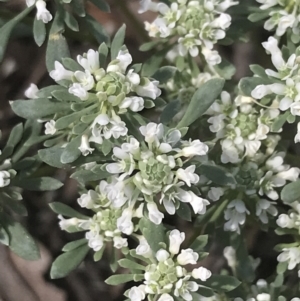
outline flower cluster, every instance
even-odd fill
[[[300,101],[299,62],[298,50],[287,58],[284,58],[282,52],[278,46],[278,42],[274,37],[270,37],[267,42],[262,43],[263,46],[271,55],[272,62],[276,69],[276,71],[268,69],[265,70],[266,78],[263,79],[269,83],[257,85],[251,94],[253,98],[261,100],[265,99],[271,96],[272,103],[272,107],[278,107],[280,111],[287,112],[287,116],[286,118],[290,123],[295,121],[296,116],[300,116]],[[298,136],[295,137],[295,142],[298,142]]]
[[[222,1],[218,0],[210,1],[198,0],[194,1],[188,0],[179,0],[173,1],[169,6],[163,2],[155,3],[150,0],[142,0],[140,13],[150,10],[158,12],[159,16],[151,23],[145,21],[145,27],[151,37],[167,38],[178,37],[179,55],[184,56],[188,53],[194,57],[199,56],[199,47],[208,64],[214,65],[221,63],[221,58],[216,50],[213,50],[213,46],[226,35],[225,31],[231,25],[231,15],[224,13],[229,7],[238,3],[237,1]]]
[[[294,43],[300,42],[299,38],[300,26],[299,28],[300,14],[300,8],[298,0],[292,1],[270,0],[255,0],[261,4],[260,9],[267,13],[270,18],[264,23],[264,28],[269,31],[275,30],[278,37],[283,36],[290,28],[291,34],[291,38]],[[266,14],[262,12],[262,17],[265,18]]]
[[[144,252],[139,252],[140,246],[137,249],[137,254],[144,256],[146,255],[152,262],[145,267],[142,280],[143,284],[133,287],[124,294],[132,301],[152,300],[165,301],[174,301],[173,297],[179,297],[187,301],[192,301],[192,297],[191,292],[195,292],[202,286],[197,283],[197,280],[204,282],[211,277],[212,272],[202,266],[194,269],[190,272],[184,267],[189,264],[195,265],[198,262],[199,254],[190,249],[180,249],[181,244],[185,238],[185,234],[177,230],[172,230],[169,235],[169,247],[161,248],[155,254],[148,248],[143,247]],[[148,243],[145,241],[144,246]],[[148,252],[145,252],[146,248]]]
[[[245,157],[254,157],[257,153],[261,146],[261,141],[267,139],[267,135],[270,130],[270,126],[275,118],[279,115],[279,110],[275,109],[262,109],[258,112],[254,105],[253,100],[249,97],[239,96],[232,102],[229,93],[224,91],[221,95],[221,99],[216,101],[209,109],[206,113],[211,116],[208,120],[210,124],[209,128],[211,132],[216,133],[216,140],[220,140],[222,151],[221,159],[222,163],[236,163],[241,161]]]
[[[170,129],[166,133],[163,124],[150,123],[139,128],[144,140],[140,142],[133,137],[129,137],[127,142],[118,147],[113,148],[113,154],[114,163],[110,163],[105,167],[110,174],[118,175],[118,179],[134,187],[130,204],[134,206],[135,202],[142,200],[144,209],[148,211],[148,216],[151,221],[156,224],[160,224],[164,215],[158,209],[157,204],[162,204],[167,212],[173,215],[179,207],[181,202],[188,203],[191,205],[195,214],[205,214],[208,201],[196,195],[191,189],[186,189],[199,182],[199,177],[195,172],[196,165],[191,165],[187,162],[194,156],[202,156],[206,154],[208,150],[207,146],[199,140],[189,141],[185,141],[181,140],[181,134],[179,130],[175,129]],[[118,206],[123,206],[122,202]]]
[[[68,87],[66,91],[70,95],[66,101],[69,105],[70,109],[61,113],[59,111],[50,121],[46,123],[46,129],[45,133],[49,135],[60,135],[63,137],[67,134],[70,140],[74,135],[80,135],[82,140],[81,146],[79,148],[85,157],[95,149],[90,147],[90,142],[97,144],[102,144],[104,139],[116,139],[127,135],[128,130],[124,121],[121,120],[120,116],[128,111],[133,112],[138,112],[145,108],[150,108],[154,106],[153,102],[161,93],[157,81],[141,76],[132,69],[127,70],[132,61],[132,57],[124,46],[118,53],[117,57],[106,66],[100,66],[99,51],[90,50],[82,56],[78,54],[77,59],[78,64],[73,61],[73,65],[77,66],[78,70],[72,71],[65,68],[60,62],[56,61],[54,70],[50,72],[50,76],[60,84]],[[34,86],[26,94],[35,98],[38,92]],[[58,91],[64,91],[63,87]]]

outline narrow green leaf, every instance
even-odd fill
[[[88,0],[91,2],[101,10],[105,12],[109,12],[108,13],[110,12],[110,8],[108,4],[103,0]]]
[[[228,185],[235,184],[236,182],[234,176],[224,169],[218,166],[206,164],[203,164],[196,168],[198,173],[203,175],[213,182],[219,185]]]
[[[134,280],[134,274],[119,274],[121,275],[116,275],[110,276],[107,280],[106,278],[105,283],[109,284],[110,285],[117,285],[129,282]]]
[[[38,247],[34,240],[23,226],[19,223],[13,220],[12,218],[5,214],[0,215],[1,222],[3,226],[8,234],[10,238],[9,247],[14,253],[26,260],[36,260],[40,258],[40,255]]]
[[[62,58],[62,63],[66,69],[67,69],[74,72],[77,71],[83,71],[83,67],[76,62],[76,61],[71,58]],[[54,89],[52,94],[53,96],[53,93],[57,93],[57,91],[64,91],[68,93],[67,89],[63,87],[62,86],[60,90],[56,90]],[[76,100],[81,100],[75,96],[74,96]]]
[[[121,267],[126,268],[133,270],[145,270],[145,266],[144,266],[133,261],[125,258],[118,261],[118,262]]]
[[[35,7],[33,6],[27,8],[15,17],[4,24],[0,29],[0,62],[2,61],[4,56],[8,41],[12,31],[17,24]]]
[[[85,183],[93,181],[97,181],[108,177],[112,174],[110,174],[106,171],[95,173],[89,170],[79,170],[72,174],[70,177],[78,181],[78,182]]]
[[[105,248],[105,246],[103,246],[100,250],[94,253],[93,258],[95,262],[96,262],[102,259]]]
[[[106,64],[107,57],[109,50],[106,44],[106,43],[103,42],[99,47],[98,51],[99,53],[100,67],[102,67],[103,68]]]
[[[281,192],[281,198],[283,202],[288,203],[292,203],[300,198],[300,180],[298,180],[296,181],[285,185]]]
[[[79,265],[83,260],[86,256],[90,248],[87,244],[85,244],[75,249],[65,253],[56,258],[52,265],[50,273],[51,278],[54,279],[62,278],[69,274],[70,272],[79,266]]]
[[[170,122],[176,114],[180,111],[181,107],[181,103],[180,100],[174,100],[167,104],[168,105],[164,108],[160,117],[160,122],[164,124],[166,124]]]
[[[37,20],[35,17],[34,21],[33,30],[34,39],[37,45],[40,46],[44,43],[46,36],[46,31],[45,22],[44,24],[42,20]]]
[[[111,60],[117,59],[115,58],[117,57],[119,50],[120,52],[122,45],[123,47],[124,42],[126,29],[126,25],[124,23],[120,29],[119,29],[115,35],[113,41],[112,39],[111,48]]]
[[[53,147],[39,150],[38,153],[39,156],[42,161],[49,165],[58,168],[62,168],[66,166],[64,164],[60,162],[60,158],[64,150],[64,149],[59,146],[55,146]]]
[[[69,12],[65,11],[64,14],[64,20],[66,25],[72,30],[76,32],[79,31],[79,25],[77,21]]]
[[[63,183],[53,178],[49,177],[41,177],[39,178],[28,178],[12,180],[12,185],[14,185],[25,189],[31,191],[47,191],[56,190],[63,186]]]
[[[91,16],[87,14],[85,18],[84,19],[89,30],[95,38],[99,44],[103,42],[109,43],[109,37],[105,30],[105,28],[96,20]]]
[[[216,78],[210,80],[205,83],[197,90],[193,96],[189,105],[182,119],[177,126],[177,128],[185,127],[191,124],[206,112],[209,107],[210,107],[220,94],[223,88],[225,80]]]
[[[70,142],[67,145],[64,149],[61,156],[60,161],[61,159],[61,163],[65,164],[74,162],[76,159],[80,157],[81,153],[81,152],[78,148],[80,147],[81,141],[81,137],[79,136],[75,138]]]
[[[199,235],[191,245],[190,248],[191,248],[196,252],[204,251],[203,250],[203,248],[207,245],[208,241],[208,235],[200,235],[200,237]]]
[[[63,28],[63,18],[61,14],[57,12],[53,21],[49,36],[47,48],[46,53],[46,63],[47,69],[49,72],[53,70],[55,61],[57,61],[62,62],[62,58],[69,57],[70,57],[70,53],[69,50],[68,45],[65,38],[62,34]],[[71,2],[73,3],[75,0]]]
[[[283,114],[278,116],[273,122],[271,126],[272,133],[273,132],[278,132],[283,126],[287,120],[287,119],[290,115],[290,111],[287,111]]]
[[[242,283],[235,278],[231,276],[219,275],[213,275],[204,282],[199,280],[198,283],[206,287],[208,287],[219,292],[227,292],[231,291],[237,287]]]
[[[87,244],[87,239],[85,238],[83,238],[81,239],[67,243],[63,248],[62,251],[64,252],[68,252],[78,248],[79,247],[85,244]]]
[[[81,219],[86,219],[90,218],[78,212],[69,206],[59,202],[54,202],[49,204],[50,207],[55,213],[60,214],[66,217],[75,217]]]
[[[183,220],[190,221],[192,220],[191,209],[189,205],[185,203],[181,202],[180,201],[180,205],[179,207],[176,211],[176,213],[179,217],[183,219]]]
[[[165,58],[166,54],[169,49],[168,48],[157,52],[144,62],[141,72],[141,75],[147,77],[151,77],[158,69]]]
[[[156,225],[149,220],[145,218],[142,218],[139,223],[140,229],[143,235],[146,239],[147,241],[154,253],[156,253],[161,247],[160,243],[164,243],[165,241],[165,235],[166,231],[163,225],[164,224]]]
[[[77,15],[81,17],[85,17],[86,15],[85,11],[85,7],[84,0],[72,0],[72,2],[70,4],[72,7],[74,11]]]
[[[17,115],[26,119],[35,119],[40,118],[54,114],[58,112],[62,113],[68,110],[69,108],[69,104],[60,102],[45,98],[38,98],[40,99],[24,100],[18,100],[11,102],[11,105],[12,109]]]
[[[164,66],[160,68],[151,76],[155,79],[158,80],[160,84],[164,84],[168,82],[168,80],[172,78],[177,70],[177,68],[172,66]]]
[[[270,80],[266,78],[256,77],[245,77],[247,78],[242,78],[239,84],[239,88],[242,93],[246,96],[252,97],[251,96],[251,92],[259,85],[270,84],[271,82]]]
[[[222,60],[220,64],[214,66],[214,68],[218,74],[222,77],[227,80],[230,80],[234,75],[236,71],[236,70],[235,66],[228,61],[224,58],[222,58]]]

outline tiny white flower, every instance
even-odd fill
[[[152,256],[152,251],[146,239],[142,236],[140,236],[139,239],[139,244],[136,249],[136,253],[139,255],[144,256],[142,257],[148,258]]]
[[[155,256],[156,258],[159,262],[163,262],[167,260],[170,256],[170,254],[166,251],[167,250],[161,249],[157,251]]]
[[[142,135],[145,137],[145,141],[148,143],[158,142],[162,137],[164,132],[164,129],[162,124],[158,124],[151,122],[145,126],[141,126],[139,129]]]
[[[87,100],[88,98],[88,93],[86,89],[79,83],[73,83],[70,87],[68,91],[69,93],[74,95],[81,99],[82,100]]]
[[[173,297],[170,295],[165,293],[163,294],[162,294],[158,300],[159,301],[174,301]]]
[[[100,68],[99,59],[99,52],[92,49],[89,49],[85,56],[78,55],[77,58],[78,63],[86,70],[92,73],[96,71]]]
[[[124,99],[119,106],[120,108],[125,109],[129,108],[134,112],[138,112],[144,109],[144,99],[141,97],[134,96],[130,97],[125,97]]]
[[[128,298],[132,301],[140,301],[144,300],[146,296],[145,293],[145,286],[143,285],[138,286],[140,287],[136,287],[136,286],[131,288],[128,293]]]
[[[300,142],[300,122],[298,122],[297,127],[297,134],[295,135],[294,142],[296,143]]]
[[[185,233],[183,232],[178,231],[180,230],[174,229],[176,230],[172,230],[169,235],[169,250],[171,254],[178,254],[179,252],[180,246],[182,242],[183,242],[185,238]]]
[[[81,138],[81,144],[78,148],[81,152],[83,156],[87,156],[87,155],[92,153],[94,150],[94,148],[91,148],[89,142],[88,136],[87,135],[83,135]]]
[[[50,120],[50,121],[45,123],[45,134],[48,135],[54,135],[56,132],[57,131],[55,127],[55,122],[54,120]]]
[[[34,5],[36,1],[37,0],[26,0],[26,5],[29,7]]]
[[[63,65],[60,62],[56,61],[55,62],[55,69],[50,72],[50,77],[54,79],[55,81],[66,80],[71,80],[73,76],[73,72],[70,71],[65,69]]]
[[[191,187],[191,184],[197,184],[199,181],[199,177],[195,172],[196,167],[195,165],[191,165],[185,169],[180,168],[176,171],[176,175],[178,178],[179,179],[184,181],[187,185],[187,186]]]
[[[204,143],[198,139],[196,140],[191,141],[187,142],[184,142],[183,146],[184,146],[180,152],[184,157],[191,157],[196,155],[201,156],[206,155],[208,151],[208,146]]]
[[[235,249],[231,246],[224,247],[223,254],[227,261],[229,267],[233,268],[234,269],[237,263],[236,257],[236,253]]]
[[[10,183],[10,173],[7,171],[0,171],[0,187],[4,187],[9,185]]]
[[[208,197],[213,201],[217,201],[221,198],[220,197],[224,195],[224,191],[223,188],[219,187],[213,187],[209,190],[208,195]]]
[[[153,2],[151,1],[153,0],[140,0],[140,7],[138,11],[139,14],[141,14],[149,10],[153,11],[154,12],[158,11],[157,10],[157,3]]]
[[[132,57],[128,51],[127,49],[123,50],[120,50],[118,54],[116,59],[119,60],[118,66],[120,67],[121,72],[123,72],[124,73],[129,65],[132,63]]]
[[[156,204],[154,203],[148,203],[147,205],[148,213],[150,221],[157,225],[161,224],[163,217],[164,219],[164,214],[159,211]]]
[[[127,247],[128,245],[127,239],[126,238],[118,237],[119,236],[113,238],[114,246],[114,247],[118,249],[122,249],[123,247]]]
[[[37,94],[39,91],[38,87],[34,84],[32,83],[25,91],[24,93],[26,97],[30,99],[34,99],[38,98]]]
[[[134,227],[134,226],[132,222],[132,216],[133,214],[132,209],[128,208],[126,208],[122,213],[121,217],[118,218],[117,223],[117,228],[123,233],[127,235],[131,235],[133,231]]]
[[[204,267],[198,267],[200,268],[193,269],[192,274],[193,278],[198,279],[202,280],[200,281],[205,281],[210,278],[212,274],[211,271]]]
[[[293,228],[295,225],[293,220],[286,214],[280,214],[277,220],[276,221],[277,225],[282,228]]]
[[[199,257],[198,253],[195,252],[191,249],[185,249],[180,251],[182,252],[177,256],[177,260],[180,265],[195,264],[196,264]]]
[[[52,16],[50,12],[47,10],[46,6],[46,2],[42,0],[38,0],[35,5],[36,5],[37,11],[37,16],[36,14],[37,20],[41,20],[44,22],[42,23],[47,23],[51,21],[52,20]]]
[[[148,83],[142,86],[140,85],[135,88],[137,94],[142,97],[148,97],[154,100],[161,95],[161,91],[158,87],[159,83],[158,81],[149,81]]]

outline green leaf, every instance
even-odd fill
[[[101,0],[88,0],[91,2],[101,10],[105,12],[109,12],[108,13],[110,12],[110,8],[108,4],[105,1]]]
[[[28,214],[27,210],[23,203],[19,201],[15,200],[14,201],[11,197],[10,199],[8,199],[3,202],[3,199],[0,200],[3,204],[2,205],[10,210],[16,214],[23,216],[27,216]],[[3,194],[1,194],[1,198],[3,198]]]
[[[213,275],[204,282],[199,280],[198,283],[206,287],[208,287],[219,292],[227,292],[231,291],[237,287],[242,283],[235,278],[236,277],[221,275]]]
[[[97,181],[109,177],[111,174],[106,171],[103,171],[95,173],[89,170],[78,170],[70,176],[72,178],[78,181],[78,182],[85,183],[93,181]]]
[[[79,31],[79,26],[77,20],[67,11],[65,11],[64,14],[64,21],[67,26],[72,30],[76,32]]]
[[[69,274],[70,272],[79,266],[79,265],[83,260],[86,256],[90,248],[87,244],[85,244],[73,250],[67,252],[63,254],[56,258],[52,265],[50,273],[51,278],[54,279],[62,278]]]
[[[241,80],[239,84],[239,88],[243,95],[251,97],[251,93],[258,85],[262,85],[269,84],[271,83],[269,79],[265,78],[255,77],[248,77],[241,79]]]
[[[167,104],[168,105],[164,108],[160,117],[160,122],[164,124],[166,124],[170,122],[173,118],[181,109],[181,104],[180,100],[174,100]]]
[[[256,22],[264,19],[269,16],[270,11],[268,10],[264,11],[262,11],[255,13],[250,14],[248,17],[248,19],[252,22]]]
[[[37,20],[35,17],[34,21],[33,30],[34,39],[37,45],[40,46],[44,43],[46,36],[46,30],[45,23],[41,20]]]
[[[59,146],[55,146],[53,147],[39,150],[38,153],[39,156],[42,161],[49,165],[58,168],[62,168],[66,166],[64,164],[60,162],[60,158],[64,150],[64,149]]]
[[[89,30],[93,35],[99,44],[103,42],[109,43],[109,37],[104,28],[99,22],[89,15],[86,15],[86,16],[84,19]]]
[[[63,186],[63,183],[53,178],[49,177],[41,177],[37,178],[28,178],[16,180],[12,180],[12,185],[14,185],[25,189],[31,191],[47,191],[56,190]]]
[[[69,70],[74,72],[77,71],[83,71],[83,67],[80,65],[74,60],[70,58],[62,58],[62,62],[65,68]],[[56,93],[58,92],[56,91],[63,91],[67,93],[68,93],[68,90],[66,88],[62,87],[60,88],[62,89],[53,89],[52,95]],[[76,100],[80,101],[81,100],[77,97],[73,95],[70,95],[76,97],[74,98],[72,99],[73,102],[73,99],[76,101]]]
[[[26,260],[36,260],[40,258],[40,255],[38,247],[34,240],[23,226],[19,223],[13,220],[12,218],[5,214],[0,214],[0,217],[3,228],[4,227],[10,238],[9,247],[14,253]]]
[[[71,5],[74,11],[77,15],[81,17],[85,17],[86,16],[85,9],[84,1],[82,0],[72,0]]]
[[[114,39],[112,40],[111,47],[111,60],[112,60],[116,59],[117,55],[124,43],[126,29],[126,25],[124,23],[120,29],[119,29],[115,35]]]
[[[300,197],[300,180],[295,181],[286,185],[285,185],[281,192],[281,198],[283,202],[287,203],[291,203],[298,200]]]
[[[62,251],[64,252],[68,252],[78,248],[79,247],[85,244],[87,244],[87,239],[85,238],[83,238],[81,239],[67,243],[63,248]]]
[[[79,120],[82,114],[82,112],[76,112],[69,115],[64,116],[58,119],[55,123],[55,128],[58,130],[64,129],[68,127],[69,126],[74,122]]]
[[[70,57],[70,53],[69,50],[68,45],[65,38],[62,34],[63,30],[64,30],[63,23],[64,21],[62,15],[57,12],[53,21],[49,36],[47,48],[46,53],[46,64],[48,72],[52,71],[54,69],[54,65],[55,61],[57,61],[62,62],[62,58],[69,57]],[[72,3],[75,1],[76,0],[73,0]]]
[[[2,226],[0,223],[0,243],[1,243],[7,246],[9,245],[9,236],[7,232]]]
[[[17,24],[35,7],[33,6],[27,8],[15,17],[4,24],[0,29],[0,62],[2,61],[4,56],[8,41],[12,31]]]
[[[26,119],[36,119],[51,115],[52,115],[58,112],[63,113],[69,109],[69,104],[60,102],[46,98],[38,98],[40,99],[24,100],[18,100],[11,102],[12,109],[17,115]]]
[[[148,51],[152,49],[157,46],[160,42],[161,41],[151,41],[146,43],[145,43],[140,46],[139,49],[139,50],[143,52]]]
[[[189,105],[182,119],[177,126],[177,128],[185,127],[190,125],[207,111],[207,110],[217,98],[221,92],[223,88],[225,80],[216,78],[210,80],[205,83],[197,90],[193,96]]]
[[[103,246],[100,250],[94,253],[93,258],[95,262],[96,262],[102,259],[105,248],[105,246]]]
[[[203,250],[203,248],[207,245],[208,241],[208,235],[200,235],[200,237],[199,235],[191,245],[190,248],[191,248],[196,252],[204,251]]]
[[[66,217],[75,217],[81,219],[88,219],[90,218],[78,212],[69,206],[59,202],[54,202],[49,204],[50,207],[55,213],[60,214]]]
[[[109,50],[106,44],[106,43],[103,42],[99,47],[98,51],[99,53],[100,67],[101,67],[105,66],[107,58],[107,57]]]
[[[290,113],[291,112],[287,111],[283,114],[278,116],[273,122],[271,128],[272,132],[278,132],[283,126],[287,120],[287,119],[290,115]]]
[[[155,79],[158,80],[160,84],[164,84],[168,82],[168,80],[172,78],[177,70],[177,68],[172,66],[164,66],[160,68],[151,76]]]
[[[147,241],[149,245],[155,254],[161,247],[161,243],[165,243],[165,233],[166,231],[163,225],[164,224],[156,225],[149,220],[145,218],[142,218],[139,223],[140,229],[143,235]]]
[[[183,220],[190,221],[192,220],[191,209],[189,205],[185,203],[181,202],[180,201],[180,205],[179,207],[176,211],[176,213],[179,217],[183,219]]]
[[[79,149],[81,142],[81,137],[79,136],[75,138],[70,142],[67,145],[64,149],[61,156],[60,161],[61,159],[61,163],[65,164],[74,162],[75,160],[81,156],[81,152]]]
[[[118,261],[118,262],[121,267],[130,269],[131,270],[145,270],[146,267],[131,260],[125,258]]]
[[[222,77],[227,80],[229,80],[233,77],[236,72],[236,70],[235,66],[225,59],[223,57],[222,60],[220,64],[214,66],[215,71]]]
[[[141,71],[141,75],[145,77],[151,77],[158,69],[161,64],[165,58],[166,54],[169,49],[169,48],[156,52],[147,60],[144,63]]]
[[[228,185],[235,184],[236,182],[234,176],[224,169],[218,166],[205,164],[203,164],[196,168],[198,173],[203,175],[213,182],[219,185]]]
[[[105,284],[106,283],[110,285],[117,285],[129,282],[134,280],[134,274],[122,274],[118,275],[113,275],[109,277],[109,278],[105,280]]]
[[[251,65],[250,64],[250,69],[254,74],[260,76],[258,77],[262,77],[262,78],[267,76],[265,72],[265,69],[259,65],[255,64]]]

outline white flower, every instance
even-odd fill
[[[293,220],[286,214],[280,214],[277,220],[276,221],[277,225],[282,228],[293,228],[295,225]]]
[[[209,278],[210,278],[212,274],[210,270],[209,270],[204,267],[200,267],[196,269],[193,269],[192,274],[193,278],[198,279],[202,280],[200,281],[205,281]]]
[[[231,22],[231,17],[230,15],[225,13],[221,13],[218,17],[211,22],[210,25],[215,28],[220,28],[224,30],[228,28],[230,26]]]
[[[128,293],[128,298],[132,301],[140,301],[144,300],[146,296],[145,293],[145,286],[143,285],[138,286],[140,287],[136,287],[136,286],[131,288]]]
[[[197,184],[199,180],[199,176],[196,174],[194,172],[196,168],[196,166],[195,165],[191,165],[185,169],[180,168],[176,171],[176,175],[178,178],[179,179],[184,181],[187,185],[187,186],[191,187],[191,184]]]
[[[198,140],[188,141],[184,142],[183,145],[184,146],[180,152],[184,157],[191,157],[196,155],[201,156],[206,155],[208,151],[208,146],[204,143],[197,139]]]
[[[56,132],[57,131],[55,127],[55,122],[54,120],[50,120],[50,121],[45,123],[45,134],[48,135],[54,135]]]
[[[290,109],[292,115],[296,116],[300,116],[300,102],[298,101],[299,102],[295,102],[291,104]]]
[[[221,198],[220,197],[224,195],[224,191],[223,188],[219,187],[212,187],[208,192],[208,197],[213,201],[217,201]]]
[[[222,148],[221,162],[226,164],[227,163],[235,163],[239,162],[239,154],[237,149],[232,141],[228,139],[226,139],[221,142]]]
[[[141,126],[139,129],[141,133],[145,138],[145,140],[146,142],[151,144],[151,143],[155,142],[159,143],[159,141],[162,137],[164,132],[164,129],[162,124],[158,124],[151,122],[145,126]]]
[[[223,254],[227,261],[229,268],[230,266],[233,270],[234,269],[237,263],[236,257],[236,253],[235,249],[231,246],[224,247]]]
[[[269,86],[267,85],[259,85],[251,92],[251,96],[256,99],[261,99],[265,96],[272,93],[272,92]]]
[[[117,236],[113,238],[114,243],[114,247],[118,249],[122,249],[123,247],[127,247],[128,245],[127,239],[125,238],[119,237]]]
[[[163,294],[162,294],[158,300],[159,301],[174,301],[173,297],[170,295],[165,293]]]
[[[180,189],[178,194],[179,198],[182,202],[189,203],[192,207],[194,211],[195,214],[204,214],[206,211],[206,207],[209,203],[207,200],[197,196],[191,191],[187,191]]]
[[[158,261],[159,262],[163,262],[167,260],[170,256],[170,254],[166,251],[167,250],[161,249],[157,251],[155,256]]]
[[[149,218],[150,221],[157,225],[161,224],[163,217],[164,219],[164,214],[159,211],[156,204],[154,203],[148,203],[147,206]]]
[[[139,14],[141,14],[149,10],[153,11],[154,12],[158,11],[157,10],[157,3],[152,2],[152,0],[140,0],[140,7],[138,11]]]
[[[136,249],[136,254],[139,255],[144,256],[142,257],[148,258],[152,256],[152,251],[147,241],[143,236],[139,236],[139,244]]]
[[[295,135],[294,142],[296,143],[300,142],[300,122],[298,122],[297,127],[297,134]]]
[[[258,294],[256,297],[257,301],[271,301],[271,295],[266,293],[260,293],[262,294]]]
[[[195,264],[196,264],[199,257],[198,253],[195,252],[191,249],[185,249],[180,251],[182,252],[177,256],[177,260],[180,265]]]
[[[96,71],[100,68],[99,59],[99,52],[92,49],[89,49],[85,56],[78,55],[77,58],[78,63],[86,70],[92,73]]]
[[[217,51],[215,50],[211,50],[207,48],[203,47],[202,50],[202,54],[204,55],[206,62],[210,65],[217,65],[221,63],[221,57]]]
[[[118,54],[116,59],[120,61],[119,62],[118,65],[121,71],[122,72],[124,73],[129,65],[132,63],[132,57],[128,51],[127,49],[123,50],[120,50]]]
[[[10,183],[10,173],[7,171],[0,171],[0,187],[4,187],[9,185]]]
[[[29,7],[34,5],[36,1],[37,0],[26,0],[26,5]]]
[[[81,152],[83,156],[87,156],[87,155],[92,153],[94,150],[94,148],[91,148],[89,142],[88,137],[87,135],[83,135],[81,138],[81,144],[78,148]]]
[[[172,230],[169,235],[169,250],[171,254],[178,254],[179,252],[180,246],[182,242],[183,242],[185,238],[185,233],[183,232],[178,231],[180,230],[174,229],[176,230]]]
[[[277,260],[280,262],[288,262],[288,269],[291,270],[295,268],[298,263],[299,265],[300,261],[300,248],[298,247],[293,247],[291,248],[284,248],[282,253],[278,255]]]
[[[52,16],[50,12],[47,10],[46,6],[46,2],[42,0],[38,0],[35,5],[36,5],[37,11],[37,16],[36,14],[37,20],[41,20],[45,23],[47,23],[51,21],[52,20]]]
[[[266,224],[268,223],[268,219],[267,214],[268,213],[273,216],[276,216],[278,213],[277,209],[273,204],[273,203],[269,201],[264,199],[261,199],[257,202],[256,207],[256,216],[260,219],[262,223]]]
[[[130,97],[125,97],[121,104],[119,106],[120,108],[125,109],[129,108],[134,112],[138,112],[144,109],[144,99],[141,97],[134,96]]]
[[[73,76],[73,72],[66,70],[62,64],[60,62],[56,61],[55,62],[55,69],[50,72],[50,77],[54,79],[55,81],[66,80],[71,80]]]
[[[273,37],[269,37],[268,41],[267,42],[263,42],[262,44],[265,49],[270,52],[273,65],[275,66],[277,70],[278,70],[282,69],[285,64],[285,62],[282,56],[281,50],[279,49],[278,44],[278,40]]]
[[[34,99],[39,98],[37,95],[37,94],[39,91],[38,87],[34,84],[32,83],[25,91],[24,93],[26,97],[30,99]]]
[[[159,83],[158,81],[147,81],[149,82],[142,86],[140,85],[135,88],[137,94],[142,97],[148,97],[154,100],[161,95],[161,91],[158,87]]]
[[[132,209],[128,208],[124,209],[126,210],[123,210],[121,217],[118,218],[117,223],[117,228],[123,233],[127,235],[131,235],[134,229],[134,226],[132,222],[132,216],[133,214]]]
[[[81,207],[91,209],[95,208],[95,201],[98,197],[98,194],[93,190],[89,190],[87,194],[82,194],[77,200],[78,203]]]

